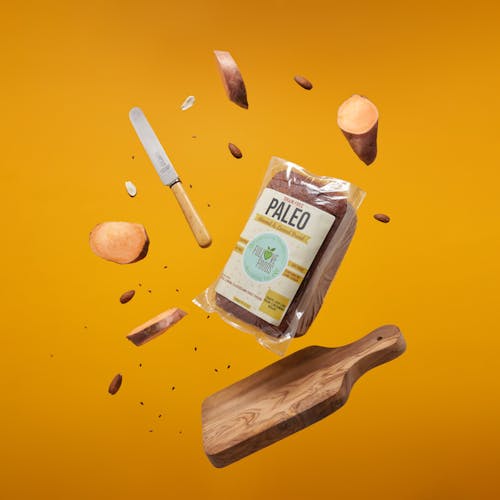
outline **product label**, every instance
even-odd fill
[[[224,269],[216,288],[216,292],[275,326],[280,323],[334,221],[335,217],[303,201],[269,188],[265,188],[256,205]]]

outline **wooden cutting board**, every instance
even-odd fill
[[[386,325],[375,330],[356,342],[337,348],[310,346],[295,353],[206,398],[202,405],[202,428],[204,449],[210,461],[217,467],[224,467],[291,434],[300,430],[329,415],[341,407],[347,400],[351,389],[356,380],[368,370],[395,358],[404,352],[406,346],[404,338],[396,325]]]

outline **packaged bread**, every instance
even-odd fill
[[[208,312],[215,312],[236,328],[256,335],[259,342],[279,354],[283,354],[291,338],[305,334],[322,306],[324,298],[346,252],[356,228],[356,212],[366,194],[351,183],[330,177],[314,175],[298,165],[280,158],[272,157],[252,212],[223,270],[215,282],[193,301]]]

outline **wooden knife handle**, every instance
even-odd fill
[[[211,238],[199,215],[198,215],[181,182],[179,181],[172,185],[171,188],[196,239],[200,247],[205,248],[211,245]]]

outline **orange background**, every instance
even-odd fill
[[[2,282],[1,439],[0,496],[7,499],[252,498],[498,499],[499,428],[498,367],[499,244],[498,225],[499,8],[495,1],[311,2],[166,2],[162,1],[4,2],[0,14],[2,117],[1,124]],[[383,323],[398,323],[407,339],[408,351],[400,358],[368,373],[357,383],[346,406],[323,421],[224,469],[215,469],[205,458],[201,443],[200,404],[205,397],[278,359],[252,339],[192,305],[191,299],[212,282],[226,260],[253,205],[263,175],[272,154],[288,159],[317,173],[348,179],[367,191],[354,240],[320,314],[306,336],[291,343],[289,353],[312,344],[335,346],[351,342]],[[158,180],[128,120],[128,110],[140,105],[155,128],[215,241],[209,249],[198,249],[172,195]],[[88,248],[88,234],[94,225],[109,219],[143,222],[151,238],[149,257],[128,267],[100,260]],[[338,105],[353,93],[364,93],[380,108],[379,157],[367,168],[352,152],[335,123]],[[225,97],[212,50],[230,50],[240,67],[248,89],[249,111],[237,107]],[[172,305],[184,308],[189,315],[163,336],[138,349],[123,337],[136,326]],[[119,371],[125,379],[117,395],[107,395],[108,382]],[[309,93],[293,83],[294,74],[305,74],[315,85]],[[125,306],[118,302],[122,291],[135,287],[137,296]],[[138,197],[129,199],[123,184],[128,178],[137,184]],[[238,161],[226,150],[229,140],[241,148],[245,157]],[[179,107],[187,95],[195,95],[197,104],[183,113]],[[386,226],[373,220],[375,212],[389,213],[393,220]]]

